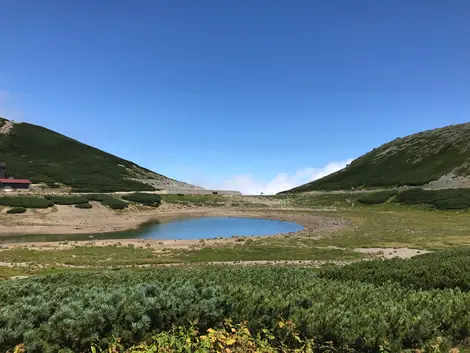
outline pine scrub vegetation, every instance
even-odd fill
[[[270,346],[297,349],[300,345],[314,342],[314,351],[400,352],[405,349],[424,348],[437,340],[448,347],[458,344],[470,335],[470,294],[453,288],[421,290],[394,283],[374,284],[355,281],[320,278],[310,269],[296,268],[255,268],[240,268],[167,269],[147,271],[136,271],[69,273],[0,283],[0,351],[10,351],[18,347],[29,352],[88,352],[93,348],[96,352],[111,347],[117,340],[122,347],[145,345],[156,346],[148,351],[169,352],[176,350],[157,350],[157,347],[171,347],[172,342],[182,342],[181,335],[188,334],[192,322],[200,333],[193,333],[189,343],[197,344],[209,330],[220,330],[221,339],[239,339],[228,335],[225,324],[229,319],[244,326],[234,327],[235,331],[247,329],[254,337],[267,338]],[[285,328],[279,326],[279,322],[292,322],[293,332],[300,340],[285,339]]]

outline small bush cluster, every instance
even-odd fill
[[[381,204],[387,202],[391,197],[395,196],[398,192],[395,190],[385,190],[387,191],[382,191],[370,193],[364,195],[359,197],[357,201],[364,204]]]
[[[93,206],[89,203],[82,203],[80,204],[76,204],[75,207],[81,209],[91,209],[92,207]]]
[[[125,202],[121,200],[113,198],[108,198],[101,201],[101,204],[115,210],[120,210],[124,209],[128,207],[128,203]]]
[[[413,205],[426,204],[440,210],[457,210],[470,208],[470,189],[454,189],[432,190],[426,190],[419,188],[415,188],[400,192],[395,198],[395,202],[408,205]]]
[[[65,205],[76,205],[81,204],[88,203],[88,199],[82,196],[64,196],[52,195],[48,195],[44,197],[46,198],[44,199],[52,201],[54,204]]]
[[[91,201],[96,201],[101,202],[107,199],[113,198],[112,197],[112,196],[105,194],[87,194],[82,196],[88,200]]]
[[[19,214],[24,213],[26,212],[26,208],[22,207],[16,207],[12,208],[8,210],[7,211],[8,214]]]
[[[12,197],[6,196],[8,197],[0,197],[0,205],[13,207],[34,208],[47,208],[52,206],[55,204],[51,200],[47,200],[41,197],[23,196],[10,196]]]
[[[159,207],[161,203],[161,198],[160,196],[155,194],[137,193],[133,193],[131,194],[122,196],[122,199],[146,205],[147,206],[155,207]]]

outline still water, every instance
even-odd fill
[[[98,240],[109,239],[123,239],[127,238],[171,240],[206,239],[220,237],[245,236],[266,236],[281,233],[295,232],[303,229],[302,225],[295,223],[275,220],[235,217],[200,217],[196,218],[190,218],[176,219],[168,221],[156,221],[148,223],[137,229],[128,231],[109,233],[94,234],[56,235],[25,235],[6,237],[0,237],[0,243],[13,242],[29,242],[33,241],[38,242],[44,241],[87,240],[94,239]]]

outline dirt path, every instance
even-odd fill
[[[357,248],[353,250],[355,251],[373,255],[388,259],[396,257],[406,259],[422,254],[429,253],[430,251],[423,250],[419,249],[403,248]]]

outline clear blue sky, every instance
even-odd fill
[[[212,1],[102,0],[98,1],[0,0],[0,115],[45,126],[180,180],[212,186],[236,187],[244,183],[251,183],[256,192],[266,190],[267,183],[277,176],[288,183],[304,182],[331,162],[340,162],[356,157],[389,140],[422,130],[470,120],[470,0],[398,0],[266,1],[262,0]]]

